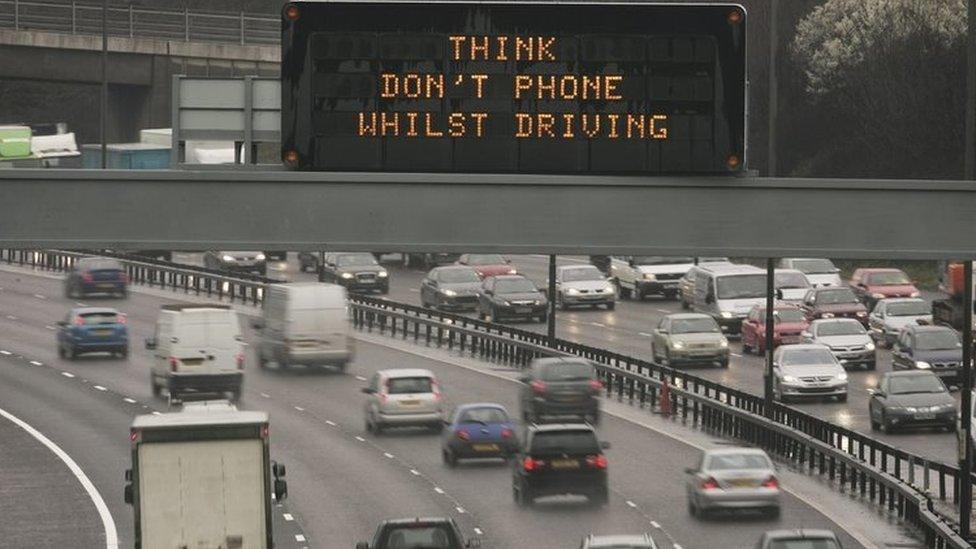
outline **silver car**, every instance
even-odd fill
[[[843,367],[863,367],[868,370],[876,370],[875,343],[859,320],[846,318],[834,318],[832,319],[818,319],[813,321],[803,335],[804,341],[808,343],[815,343],[827,346],[838,360]]]
[[[780,489],[774,465],[765,452],[759,449],[730,447],[707,450],[702,455],[697,467],[687,469],[686,493],[689,513],[693,516],[704,518],[712,510],[762,510],[775,519],[780,514]]]
[[[438,432],[443,429],[442,406],[443,400],[439,385],[433,372],[423,369],[392,369],[375,372],[368,386],[361,391],[367,395],[365,410],[366,430],[378,435],[386,428],[415,426],[426,427]]]
[[[572,306],[596,306],[605,305],[608,310],[614,310],[617,295],[615,288],[599,269],[591,265],[558,266],[556,273],[556,302],[564,311]]]
[[[932,317],[931,306],[921,298],[889,298],[878,301],[869,316],[870,335],[874,338],[878,345],[884,347],[891,347],[897,339],[901,329],[908,325],[921,323],[932,324]]]
[[[848,376],[844,369],[828,347],[818,344],[781,345],[775,352],[773,362],[774,388],[774,397],[783,403],[790,398],[809,396],[835,397],[842,402],[846,402],[848,391]]]
[[[580,549],[657,549],[657,545],[648,533],[633,535],[589,535],[585,537],[581,543]]]

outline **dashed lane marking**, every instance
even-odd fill
[[[291,514],[287,513],[283,513],[282,516],[285,521],[293,521],[293,517]]]
[[[465,514],[466,512],[466,511],[463,507],[457,506],[456,505],[456,509],[459,514]]]
[[[653,334],[648,333],[644,332],[638,332],[638,335],[646,337],[653,337]]]
[[[99,391],[106,391],[108,390],[104,387],[100,385],[94,385],[93,388]]]
[[[336,427],[337,425],[336,423],[330,420],[326,420],[325,423],[328,425],[332,427]]]
[[[81,302],[75,302],[75,305],[79,307],[87,307],[87,305],[85,303]]]
[[[355,439],[360,442],[365,442],[365,439],[363,437],[359,436],[355,436]]]
[[[8,320],[15,321],[18,319],[16,316],[12,315],[6,315],[6,317]]]
[[[633,501],[627,500],[626,503],[629,507],[634,508],[636,508],[637,507],[635,503]]]
[[[295,534],[295,538],[296,542],[305,542],[306,540],[305,536],[301,534]]]
[[[476,535],[483,535],[483,531],[479,528],[476,527],[472,529]]]
[[[439,487],[434,486],[436,487],[433,488],[435,492],[439,494],[443,494],[445,493],[444,490]]]
[[[418,293],[421,291],[418,289],[414,288],[410,288],[409,290],[414,293]]]
[[[736,353],[729,353],[733,356],[740,358],[742,358],[743,355]]]
[[[410,469],[410,473],[415,476],[420,476],[420,472],[415,469]]]
[[[593,326],[604,328],[606,328],[606,325],[598,322],[594,322],[590,321],[592,322],[586,322],[586,324]]]
[[[362,381],[367,381],[367,378],[366,378],[362,376],[356,375],[358,376],[355,376],[357,380]]]
[[[56,330],[56,327],[54,326],[49,325],[45,325],[45,328],[52,331]]]
[[[270,398],[270,395],[267,394],[262,392],[261,394],[260,392],[260,396],[264,398]]]
[[[138,402],[128,397],[124,397],[122,400],[125,402],[132,404],[136,404]]]
[[[661,308],[660,308],[655,309],[659,312],[667,314],[670,314],[671,312],[670,310]]]
[[[661,527],[659,523],[655,521],[651,521],[650,523],[652,527],[653,527],[656,529],[660,529]]]
[[[64,371],[61,372],[62,377],[63,376],[69,378],[73,378],[76,376],[72,373]]]
[[[0,354],[4,355],[5,356],[9,356],[13,354],[9,351],[4,350],[0,350]]]
[[[34,366],[43,366],[43,363],[38,361],[32,360],[28,363]]]
[[[33,294],[33,298],[34,297],[38,299],[46,299],[46,297],[44,295],[40,294]]]
[[[154,415],[162,415],[161,412],[157,411],[152,411],[151,414]]]
[[[384,452],[384,456],[389,459],[393,459],[395,457],[393,454],[386,452]]]
[[[300,412],[305,411],[305,409],[301,407],[297,406],[294,406],[294,409]]]

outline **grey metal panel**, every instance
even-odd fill
[[[316,250],[321,248],[381,251],[484,251],[573,254],[631,253],[656,255],[819,256],[858,258],[976,258],[976,185],[959,181],[916,181],[510,175],[323,173],[238,171],[0,170],[0,245],[16,247],[77,247],[203,249],[207,248]]]

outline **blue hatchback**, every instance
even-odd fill
[[[446,428],[443,432],[442,445],[442,458],[449,467],[454,467],[459,459],[474,458],[499,458],[506,459],[516,451],[518,442],[514,432],[515,426],[503,405],[490,403],[473,403],[459,406],[454,412],[450,420],[446,421]]]
[[[87,307],[71,309],[64,320],[57,323],[58,327],[57,334],[58,353],[60,357],[73,359],[82,353],[105,352],[125,358],[128,354],[128,332],[126,324],[126,316],[113,308]]]

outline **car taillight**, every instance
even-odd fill
[[[713,478],[709,477],[703,481],[701,485],[701,489],[706,491],[720,489],[718,482]]]
[[[84,326],[85,322],[83,318],[79,316],[75,318],[74,323],[77,326]]]
[[[243,370],[244,369],[245,357],[243,353],[237,353],[235,356],[236,363],[239,370]]]
[[[594,379],[589,382],[589,386],[595,391],[601,391],[604,387],[603,382],[597,379]]]
[[[432,388],[433,398],[435,402],[440,402],[442,396],[439,388],[439,384],[436,382],[432,382]]]
[[[605,456],[601,454],[587,456],[586,461],[587,466],[599,469],[607,469],[608,462]]]
[[[465,429],[462,429],[457,432],[457,437],[461,440],[466,441],[470,440],[470,436],[469,432]]]
[[[181,361],[175,357],[169,357],[170,370],[173,372],[176,372],[179,366],[179,362]]]
[[[127,324],[127,315],[123,314],[118,314],[117,317],[117,323],[123,325]]]
[[[779,488],[778,481],[775,476],[771,476],[763,482],[762,487],[767,488],[771,488],[775,489]]]
[[[94,280],[93,276],[90,272],[86,271],[81,274],[82,278],[85,282],[91,282]]]
[[[534,459],[530,457],[526,457],[523,461],[523,468],[528,472],[534,471],[542,468],[546,463],[542,460]]]
[[[119,280],[123,283],[127,283],[129,282],[129,278],[128,274],[124,272],[120,272],[119,275]]]
[[[507,428],[503,428],[501,431],[501,435],[503,439],[509,439],[513,437],[515,432],[511,429]]]
[[[386,404],[388,399],[388,394],[384,392],[379,392],[377,395],[379,399],[381,404]]]
[[[546,385],[543,381],[535,380],[530,383],[531,387],[536,394],[544,394],[546,390]]]

